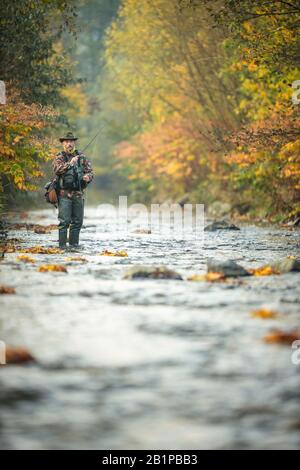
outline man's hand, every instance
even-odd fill
[[[90,181],[90,177],[88,175],[84,175],[83,178],[84,181],[89,182]]]
[[[69,165],[76,165],[78,161],[78,156],[76,156],[72,157],[72,158],[69,163],[71,164]]]

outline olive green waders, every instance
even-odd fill
[[[68,235],[68,228],[69,230],[69,246],[78,246],[79,242],[79,236],[83,221],[84,209],[84,199],[82,193],[76,192],[69,192],[66,190],[59,195],[58,210],[58,215],[59,223],[58,227],[59,231],[59,248],[66,248],[66,246]]]

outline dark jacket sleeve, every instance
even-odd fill
[[[65,173],[70,166],[68,161],[67,163],[63,154],[58,154],[54,160],[53,163],[53,170],[55,174],[59,176]]]

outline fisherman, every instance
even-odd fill
[[[71,250],[76,250],[79,246],[79,236],[83,221],[84,209],[84,190],[93,178],[93,172],[91,164],[84,154],[75,148],[75,142],[79,139],[69,132],[59,139],[63,146],[63,151],[57,154],[53,162],[53,169],[57,177],[57,181],[59,232],[59,248],[63,249],[67,249],[68,228],[69,230],[69,246]]]

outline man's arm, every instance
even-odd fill
[[[70,166],[70,162],[67,162],[63,154],[58,154],[56,158],[54,159],[53,164],[53,170],[55,174],[59,176],[65,173]]]

